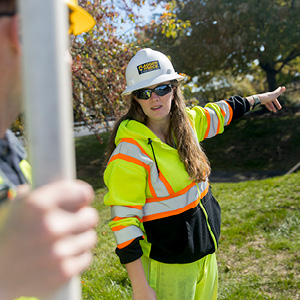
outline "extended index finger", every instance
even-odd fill
[[[283,87],[279,87],[274,91],[276,94],[276,98],[277,98],[286,91],[286,89],[283,85]]]
[[[282,107],[279,101],[277,100],[279,99],[275,99],[273,102],[278,110],[280,110]]]

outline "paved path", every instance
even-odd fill
[[[93,135],[94,133],[94,132],[89,130],[86,126],[82,125],[80,126],[76,126],[74,129],[74,138],[81,137],[89,135]],[[99,132],[105,132],[106,130],[105,123],[103,123],[98,125],[97,125],[99,129]],[[114,121],[108,121],[110,128],[112,128]]]
[[[223,171],[212,171],[211,175],[210,176],[210,182],[214,183],[227,182],[237,182],[253,180],[260,180],[268,178],[277,176],[281,176],[287,173],[287,171],[283,170],[280,170],[276,171],[271,171],[243,172],[235,172],[227,171],[229,172]]]

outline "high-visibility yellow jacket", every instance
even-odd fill
[[[120,124],[115,141],[117,146],[110,159],[104,174],[104,179],[109,191],[104,198],[104,204],[111,206],[112,219],[109,224],[114,233],[117,244],[116,252],[122,263],[128,263],[137,259],[143,255],[165,263],[187,263],[195,261],[210,253],[214,253],[217,249],[220,230],[220,207],[212,195],[208,180],[197,183],[189,180],[189,176],[179,157],[177,150],[162,142],[148,127],[134,120],[125,120]],[[231,120],[240,117],[250,108],[249,103],[244,97],[236,96],[224,101],[207,104],[205,108],[197,107],[186,110],[197,138],[199,142],[223,132],[224,126],[229,124]]]
[[[9,188],[8,194],[8,198],[15,198],[15,186],[19,184],[31,183],[31,168],[30,164],[26,161],[26,152],[21,144],[11,131],[8,130],[6,133],[6,137],[8,141],[9,147],[9,155],[13,158],[7,162],[3,157],[1,152],[0,155],[0,188],[4,186]],[[3,194],[0,196],[5,197],[5,195]]]

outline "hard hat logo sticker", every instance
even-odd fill
[[[160,66],[159,61],[157,60],[155,61],[153,61],[142,64],[137,66],[138,72],[140,75],[148,72],[156,70],[161,69]]]

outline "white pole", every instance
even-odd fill
[[[29,150],[33,172],[33,186],[37,187],[60,179],[73,179],[75,175],[75,161],[73,135],[73,124],[71,94],[71,85],[70,66],[67,59],[68,39],[68,14],[67,7],[62,0],[20,0],[19,4],[21,16],[21,37],[23,52],[23,81],[25,96],[26,119],[29,142]],[[70,282],[42,300],[81,300],[80,278],[73,278]]]

